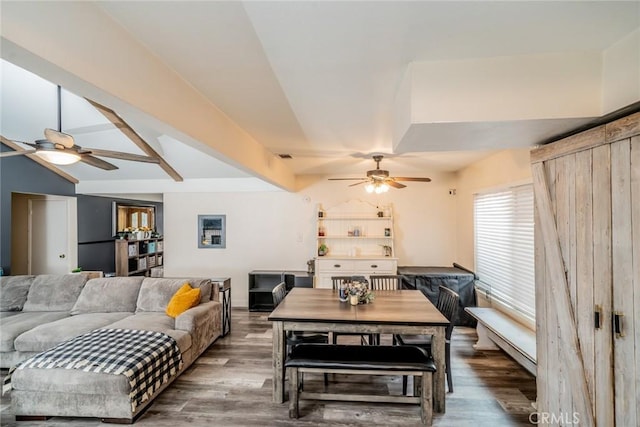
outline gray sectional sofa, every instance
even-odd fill
[[[0,367],[8,368],[36,354],[53,347],[64,341],[99,328],[144,330],[162,332],[175,339],[182,355],[183,362],[182,373],[208,347],[221,335],[221,305],[218,301],[218,289],[209,279],[183,278],[168,279],[163,278],[127,277],[88,279],[85,274],[16,276],[0,277]],[[13,410],[17,418],[32,416],[58,416],[93,417],[123,421],[133,421],[169,383],[165,385],[133,411],[129,397],[130,385],[123,375],[86,372],[79,370],[54,368],[50,369],[22,369],[13,371],[11,397]],[[200,304],[173,318],[165,314],[166,307],[173,294],[186,282],[201,289]]]

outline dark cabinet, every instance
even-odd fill
[[[306,272],[275,270],[256,270],[249,273],[248,288],[249,299],[248,302],[248,307],[250,311],[272,311],[274,307],[272,297],[272,291],[275,286],[284,281],[288,290],[292,289],[294,286],[305,287],[313,287],[312,276]]]

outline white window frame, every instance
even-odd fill
[[[533,185],[529,182],[515,184],[474,194],[474,239],[475,271],[479,278],[476,283],[479,291],[485,295],[492,305],[533,328],[535,324],[535,282]]]

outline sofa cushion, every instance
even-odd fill
[[[175,318],[187,310],[199,304],[201,293],[200,288],[191,288],[190,284],[186,284],[174,294],[169,303],[166,310],[166,314],[171,317]]]
[[[91,279],[85,285],[71,311],[72,315],[88,313],[134,312],[136,309],[136,304],[140,288],[144,277],[139,276],[137,277],[119,277]]]
[[[40,275],[36,276],[32,284],[28,293],[27,300],[23,308],[23,312],[44,311],[62,311],[69,312],[72,308],[77,300],[79,295],[87,280],[87,276],[83,274],[67,274],[65,275]]]
[[[180,289],[187,282],[192,288],[201,288],[201,296],[200,303],[210,301],[211,291],[211,283],[210,279],[194,278],[173,279],[165,278],[145,278],[142,284],[138,298],[136,312],[161,312],[164,314],[170,300],[179,288]]]
[[[117,312],[113,313],[90,313],[80,314],[62,319],[49,323],[41,325],[23,333],[16,338],[14,345],[16,350],[23,352],[41,352],[54,347],[62,342],[105,326],[122,319],[131,315],[132,313]]]
[[[164,313],[152,312],[145,312],[141,313],[137,313],[115,322],[105,327],[105,328],[141,330],[154,331],[162,332],[170,336],[175,339],[181,352],[184,353],[191,347],[192,343],[191,335],[188,332],[174,329],[175,320]]]
[[[27,295],[35,276],[18,275],[20,276],[6,276],[0,277],[0,312],[21,311],[27,299]]]
[[[0,330],[0,351],[7,352],[15,350],[14,343],[17,337],[23,333],[32,329],[37,326],[58,320],[70,316],[65,312],[23,312],[13,316],[3,318]]]

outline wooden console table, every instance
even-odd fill
[[[229,334],[231,330],[231,279],[227,277],[221,278],[211,278],[213,285],[219,287],[219,299],[221,299],[222,307],[222,335],[223,337]]]

